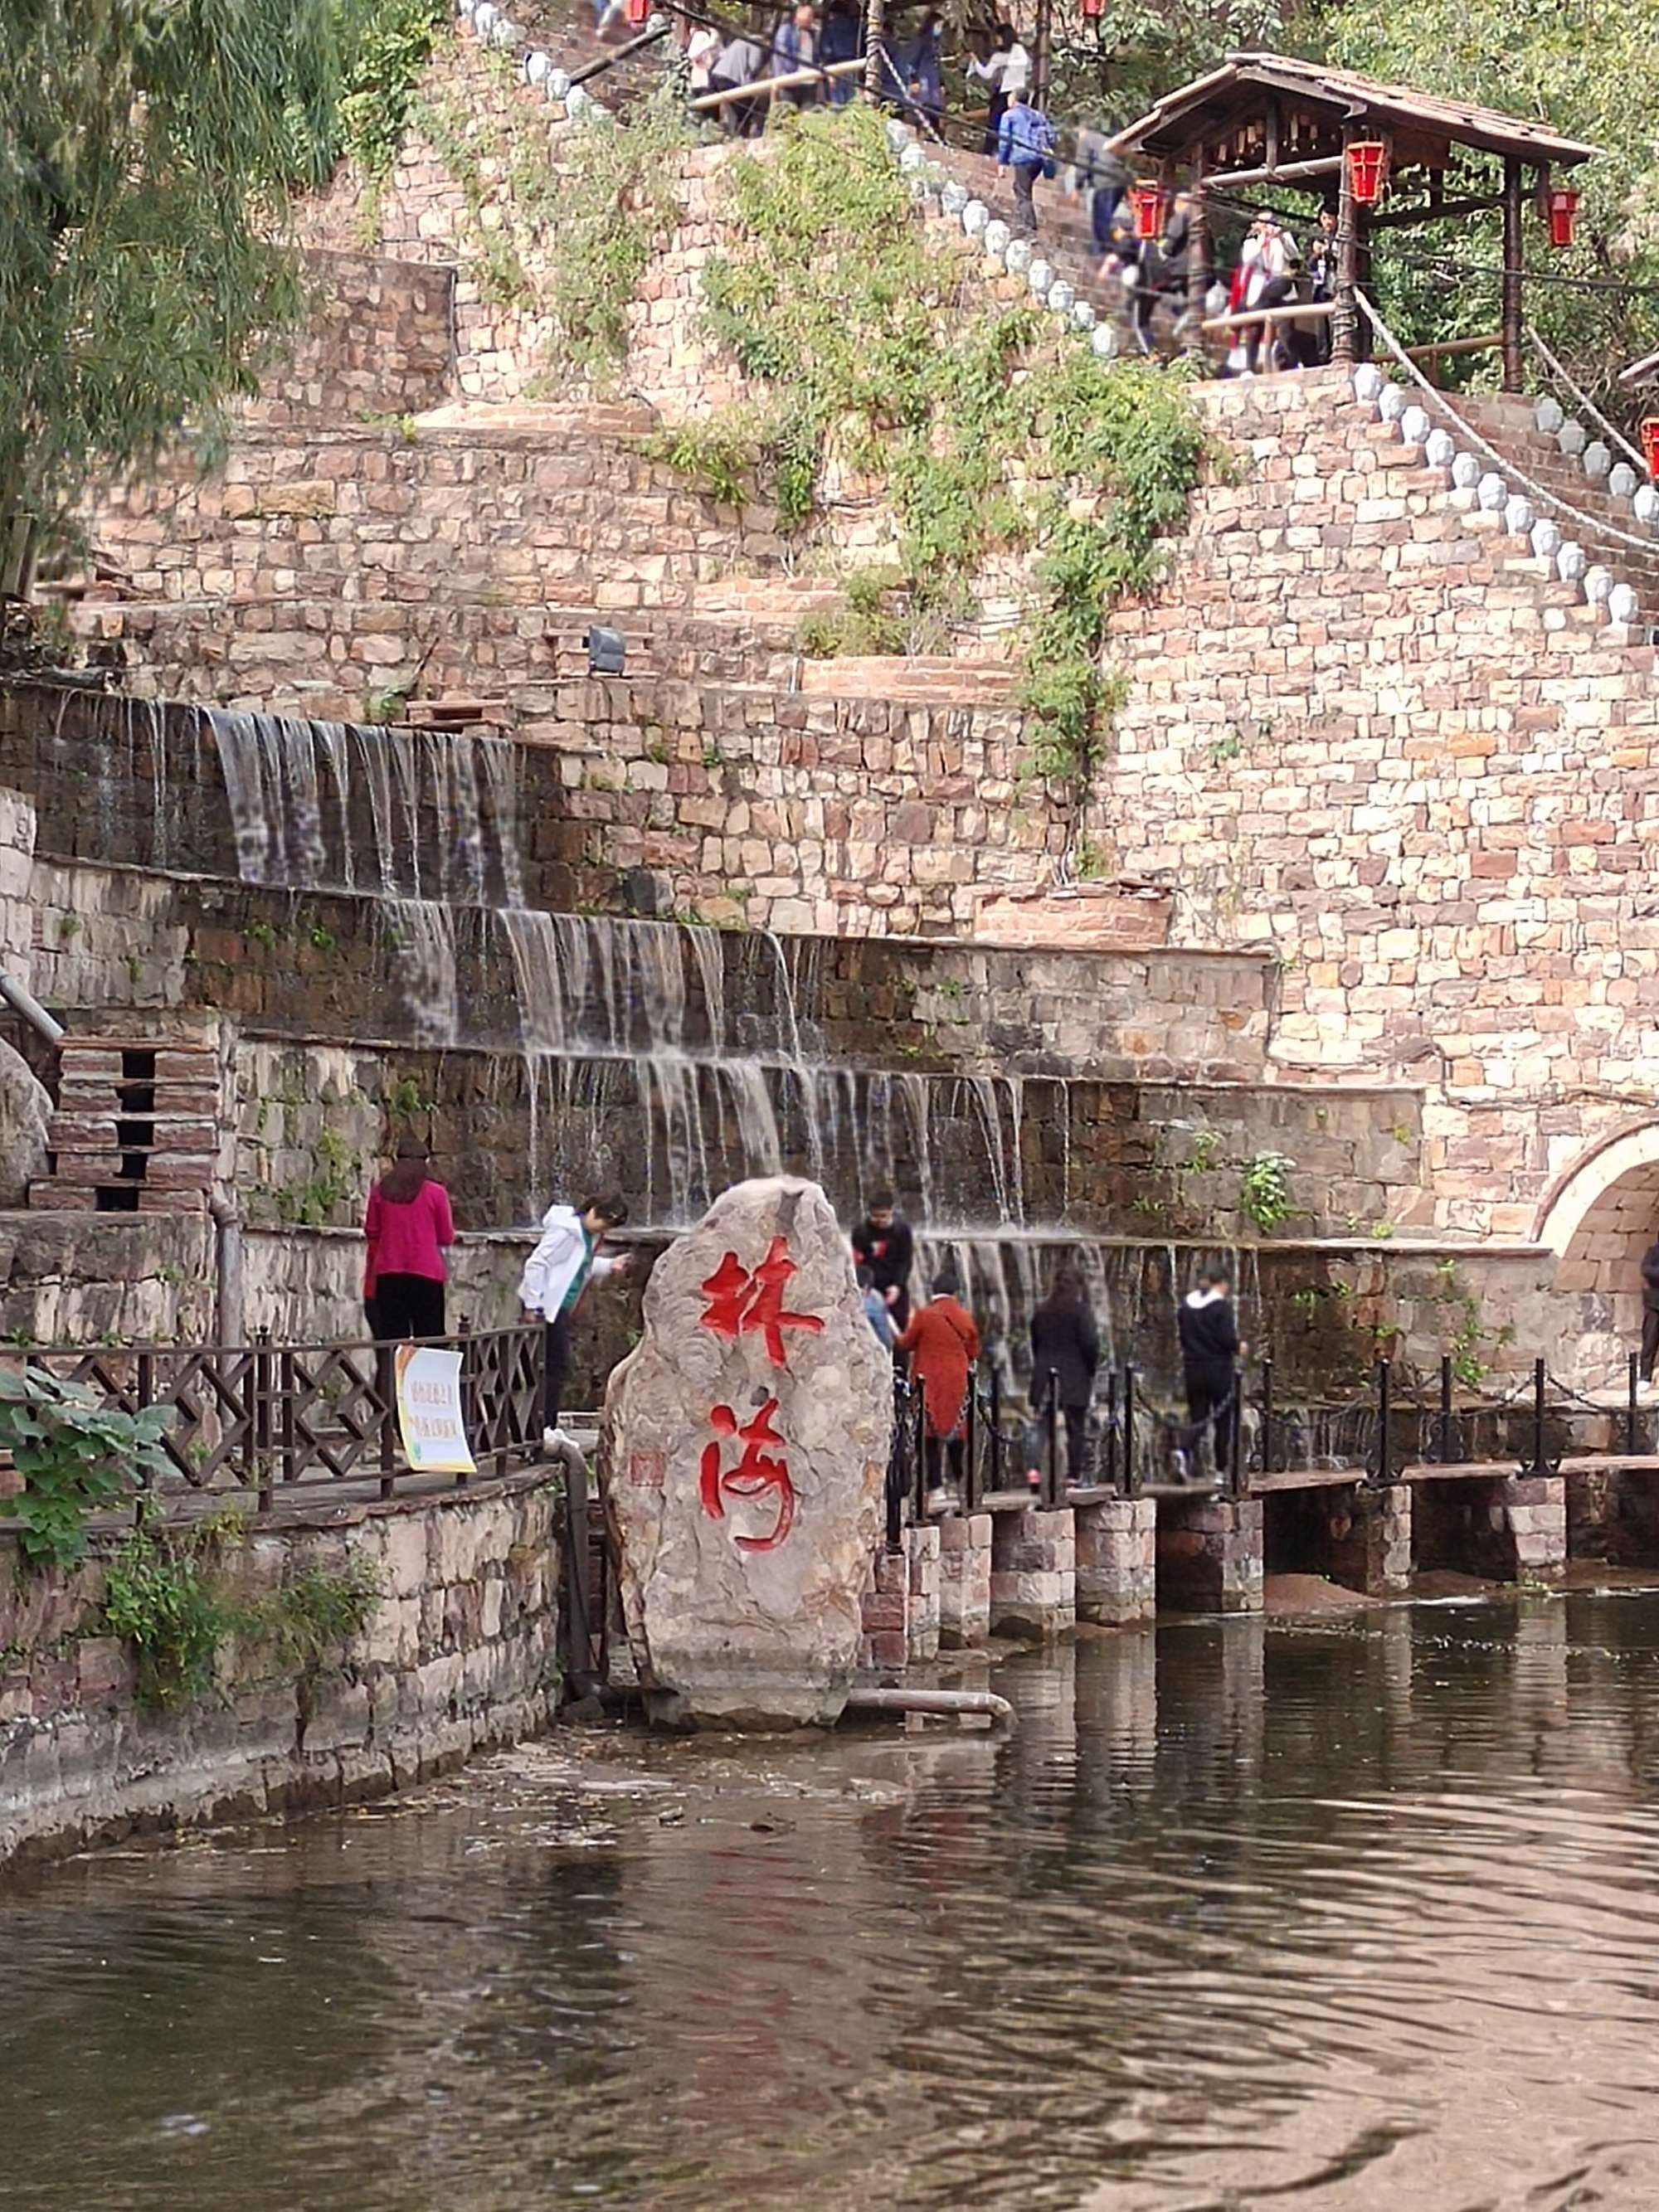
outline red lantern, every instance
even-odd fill
[[[1103,0],[1082,0],[1081,13],[1083,19],[1086,21],[1100,19],[1103,13]]]
[[[651,12],[652,0],[627,0],[626,11],[626,20],[630,27],[638,29],[646,23]]]
[[[1137,240],[1154,240],[1161,234],[1168,195],[1154,179],[1140,179],[1132,189],[1129,195]]]
[[[1358,207],[1372,207],[1381,203],[1386,191],[1390,153],[1386,141],[1353,142],[1346,148],[1348,178],[1352,199]]]
[[[1552,188],[1547,195],[1547,210],[1553,247],[1565,248],[1573,245],[1576,228],[1576,214],[1580,195],[1575,189]]]
[[[1640,444],[1652,478],[1659,481],[1659,416],[1642,419],[1639,428]]]

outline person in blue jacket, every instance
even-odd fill
[[[999,165],[1011,170],[1015,205],[1014,228],[1022,237],[1035,237],[1037,227],[1033,190],[1039,174],[1051,173],[1054,143],[1054,131],[1047,118],[1031,102],[1026,91],[1012,92],[999,128],[997,158]]]

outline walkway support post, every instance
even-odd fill
[[[1504,156],[1503,193],[1503,266],[1500,319],[1503,342],[1503,386],[1506,392],[1521,392],[1523,384],[1523,276],[1524,237],[1522,173],[1520,158],[1512,154]]]
[[[1332,321],[1332,362],[1336,365],[1350,368],[1357,358],[1358,307],[1356,299],[1359,263],[1358,212],[1353,196],[1350,165],[1346,157],[1347,148],[1364,135],[1362,127],[1350,122],[1343,126],[1344,156],[1339,176],[1336,277]]]
[[[1391,1450],[1391,1363],[1384,1358],[1378,1360],[1376,1370],[1377,1432],[1376,1454],[1370,1474],[1370,1480],[1378,1486],[1386,1486],[1393,1481]]]

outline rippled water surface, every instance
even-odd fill
[[[1389,2207],[1392,2212],[1659,2205],[1659,1596],[1397,1610],[1311,1625],[1182,1624],[1006,1664],[995,1679],[1020,1710],[1013,1735],[890,1733],[747,1750],[592,1735],[505,1755],[386,1810],[74,1864],[0,1900],[0,2204],[40,2212],[538,2207]]]

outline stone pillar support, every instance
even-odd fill
[[[1261,1499],[1203,1497],[1188,1499],[1166,1497],[1158,1501],[1157,1553],[1158,1588],[1160,1600],[1182,1609],[1214,1613],[1255,1613],[1262,1608],[1264,1566],[1263,1507]]]
[[[940,1646],[941,1531],[938,1524],[909,1528],[904,1534],[908,1565],[908,1616],[907,1623],[908,1656],[912,1662],[936,1658]]]
[[[1505,1563],[1515,1579],[1556,1581],[1564,1573],[1567,1560],[1565,1480],[1560,1476],[1517,1476],[1496,1482],[1490,1513],[1492,1528],[1510,1557]]]
[[[986,1640],[990,1628],[993,1516],[987,1513],[947,1519],[939,1525],[939,1595],[940,1647],[953,1650],[970,1647]]]
[[[902,1672],[908,1661],[908,1641],[910,1562],[907,1550],[883,1551],[875,1554],[862,1600],[860,1664],[883,1673]]]
[[[1152,1619],[1156,1610],[1156,1503],[1149,1498],[1111,1498],[1075,1505],[1077,1617],[1083,1622],[1118,1626]]]
[[[1073,1510],[1070,1507],[1051,1510],[1030,1508],[994,1515],[989,1609],[993,1633],[1043,1642],[1073,1628],[1076,1620],[1076,1543]]]
[[[1412,1489],[1408,1484],[1395,1483],[1381,1486],[1358,1484],[1352,1492],[1333,1492],[1329,1508],[1330,1571],[1334,1578],[1369,1595],[1389,1595],[1406,1589],[1412,1576]]]

